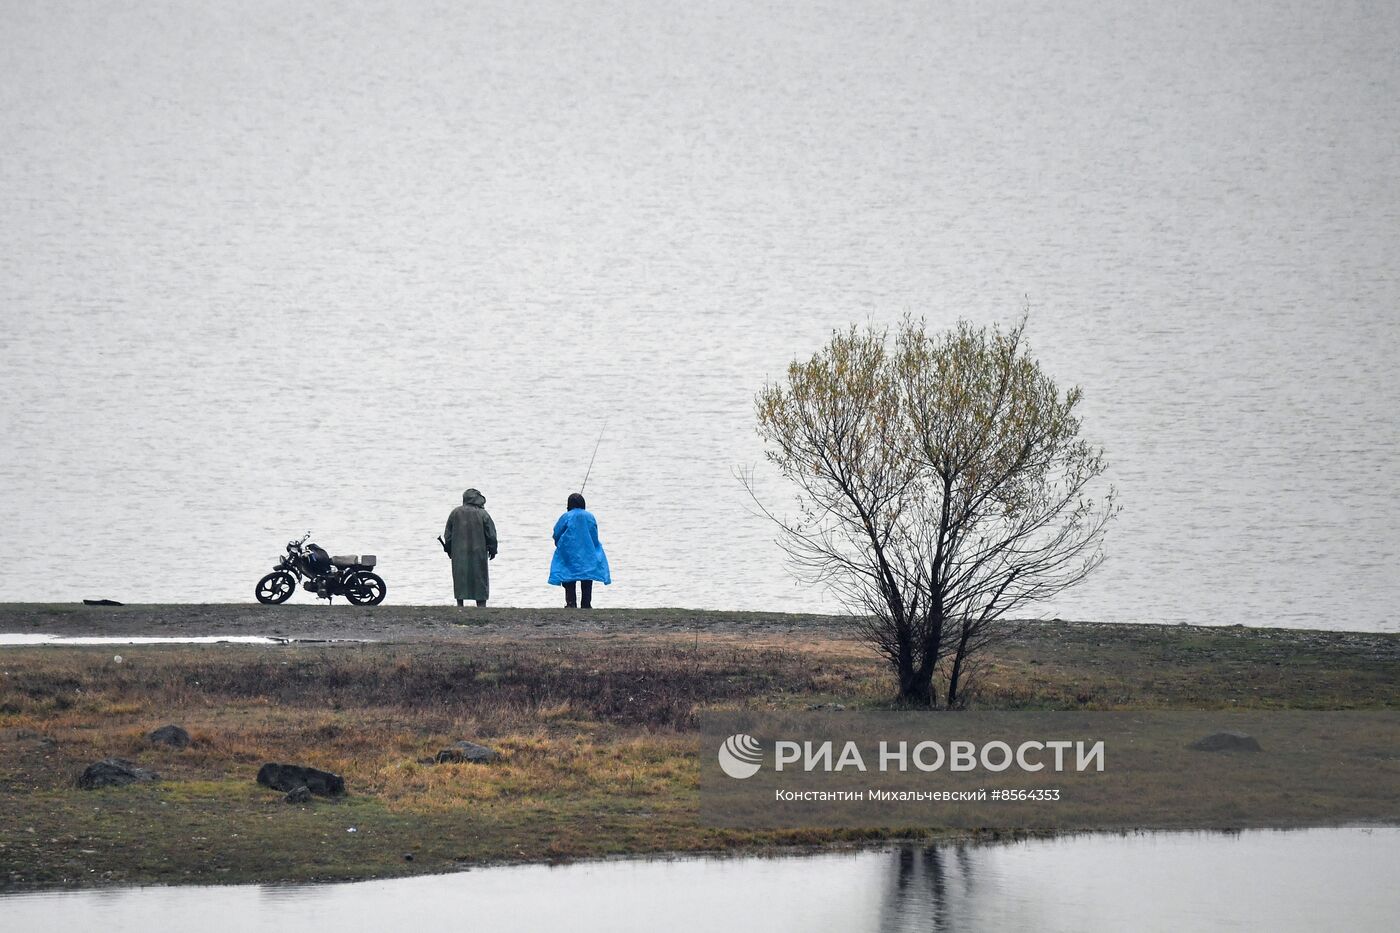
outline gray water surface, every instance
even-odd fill
[[[246,635],[196,636],[60,636],[44,634],[0,632],[0,647],[45,646],[156,645],[179,644],[234,644],[279,645],[303,642],[323,643],[362,642],[362,639],[297,639],[278,636]]]
[[[88,930],[141,933],[198,929],[207,933],[309,929],[372,931],[387,929],[625,931],[839,931],[843,933],[925,931],[1198,931],[1390,931],[1400,916],[1400,890],[1394,883],[1394,868],[1400,858],[1400,828],[1199,834],[1088,836],[981,846],[907,847],[858,853],[800,857],[627,861],[484,869],[449,875],[353,884],[316,886],[159,887],[5,897],[0,904],[10,929],[29,931]]]
[[[246,600],[284,542],[309,528],[327,549],[378,553],[391,602],[446,602],[450,576],[434,538],[467,485],[484,490],[503,542],[492,568],[493,603],[559,604],[546,582],[553,520],[582,480],[599,429],[608,424],[587,489],[617,578],[598,605],[804,610],[833,608],[821,591],[791,582],[767,524],[752,514],[733,470],[762,460],[752,421],[752,393],[847,322],[925,314],[931,325],[1012,320],[1029,297],[1032,343],[1053,374],[1085,387],[1086,431],[1105,446],[1125,507],[1099,576],[1046,611],[1091,620],[1254,624],[1395,630],[1400,587],[1400,376],[1400,4],[1111,0],[913,4],[526,0],[505,4],[399,0],[0,3],[0,202],[0,600],[72,600],[95,594],[130,602]],[[762,493],[781,510],[784,489],[760,475]]]

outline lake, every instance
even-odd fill
[[[1098,835],[989,845],[905,846],[864,852],[768,858],[637,860],[479,869],[451,875],[319,886],[153,887],[5,896],[0,907],[16,930],[102,929],[111,933],[155,933],[196,929],[211,933],[296,929],[375,930],[398,928],[607,931],[841,931],[845,933],[916,931],[1171,931],[1391,931],[1400,906],[1392,870],[1400,853],[1400,829],[1390,827],[1209,834]]]
[[[1085,387],[1086,433],[1105,447],[1125,507],[1099,575],[1044,610],[1068,618],[1397,630],[1400,536],[1400,267],[1400,4],[1365,2],[812,3],[521,2],[195,2],[138,6],[57,1],[0,8],[0,511],[0,600],[246,601],[285,543],[308,529],[329,550],[377,553],[392,603],[449,601],[451,578],[434,537],[468,485],[481,488],[501,533],[492,602],[525,607],[563,602],[546,582],[553,523],[601,440],[587,488],[617,580],[596,605],[788,610],[833,610],[821,589],[795,582],[734,473],[763,459],[753,428],[752,394],[845,324],[923,314],[931,325],[1012,321],[1029,302],[1031,345],[1058,379]],[[783,509],[784,487],[760,474],[760,493]]]

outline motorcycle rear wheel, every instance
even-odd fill
[[[387,594],[387,588],[382,578],[371,572],[361,571],[352,575],[347,582],[345,596],[348,601],[356,605],[371,606],[381,604]]]
[[[285,602],[295,592],[296,582],[294,576],[286,571],[274,571],[261,578],[256,585],[255,594],[258,601],[264,604],[279,604]]]

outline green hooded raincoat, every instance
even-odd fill
[[[497,554],[497,535],[493,520],[484,508],[485,498],[476,488],[470,488],[463,493],[463,505],[453,510],[447,521],[443,538],[451,558],[455,599],[486,601],[489,597],[488,560]]]

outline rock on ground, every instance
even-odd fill
[[[312,794],[329,797],[346,795],[344,780],[341,776],[322,770],[302,766],[274,763],[265,763],[257,774],[257,783],[279,791],[289,792],[303,786]]]
[[[90,789],[106,787],[124,786],[134,783],[159,780],[159,774],[136,766],[131,762],[118,758],[107,758],[88,766],[78,779],[77,784],[79,788]]]
[[[158,728],[149,734],[149,739],[152,743],[166,745],[174,748],[181,749],[189,747],[192,741],[188,732],[180,726],[171,724]]]
[[[486,763],[494,760],[498,757],[496,752],[491,748],[467,741],[459,741],[439,752],[436,757],[436,763],[459,763],[463,762]]]
[[[294,788],[285,795],[284,802],[291,804],[298,804],[310,802],[312,798],[311,792],[305,785],[301,785]]]
[[[1215,752],[1220,751],[1235,751],[1258,752],[1262,750],[1257,740],[1253,737],[1247,734],[1239,732],[1219,732],[1204,737],[1190,744],[1190,748],[1194,750]]]

